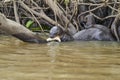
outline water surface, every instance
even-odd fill
[[[120,43],[114,42],[87,41],[71,42],[61,43],[53,42],[45,44],[35,44],[25,43],[16,39],[12,37],[1,36],[0,39],[0,80],[120,80]]]

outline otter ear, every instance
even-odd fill
[[[58,27],[58,33],[59,31],[58,35],[61,35],[66,31],[64,30],[60,27]]]

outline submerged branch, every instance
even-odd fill
[[[11,20],[6,18],[3,14],[0,13],[0,29],[13,36],[25,42],[38,43],[45,43],[46,41],[46,40],[40,37],[33,32],[29,30],[23,26],[18,23],[15,22]]]

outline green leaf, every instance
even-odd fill
[[[66,4],[69,4],[70,0],[64,0],[65,5]]]
[[[35,21],[29,20],[26,24],[25,26],[28,28],[32,27],[31,26],[34,22]]]

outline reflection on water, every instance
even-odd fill
[[[12,37],[0,37],[0,80],[119,80],[120,78],[120,43],[114,42],[98,42],[92,41],[86,42],[88,41],[76,42],[71,42],[61,43],[53,42],[45,44],[35,44],[25,43],[18,40]]]

